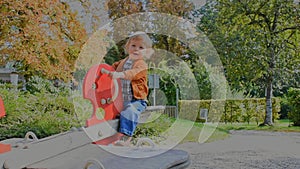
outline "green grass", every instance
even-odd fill
[[[229,131],[232,130],[257,130],[281,132],[300,132],[300,127],[298,126],[292,126],[290,121],[285,119],[283,120],[278,120],[274,122],[274,126],[264,126],[260,127],[255,123],[249,123],[251,124],[245,123],[226,123],[228,124],[223,123],[219,123],[219,124],[213,133],[205,142],[211,142],[228,138],[229,136]],[[187,142],[198,142],[199,137],[200,133],[203,128],[203,124],[201,123],[194,123],[193,127],[184,139],[184,140],[181,141],[182,143]],[[193,123],[190,121],[182,121],[185,123]]]
[[[190,142],[198,142],[200,134],[203,128],[203,125],[195,124],[193,127],[184,139],[184,140],[181,141],[181,143]],[[211,142],[219,140],[221,140],[225,139],[229,137],[229,132],[225,130],[221,129],[217,127],[210,137],[204,142]]]
[[[210,125],[207,125],[205,131],[204,129],[204,124],[202,123],[189,121],[189,120],[169,118],[165,115],[157,114],[158,116],[152,119],[149,123],[138,126],[135,136],[138,138],[143,137],[149,137],[158,141],[165,140],[162,138],[170,137],[175,140],[181,140],[180,143],[191,142],[199,142],[199,136],[202,131],[208,132],[211,128],[212,133],[208,134],[209,138],[205,137],[200,139],[200,142],[211,142],[228,138],[230,136],[229,131],[232,130],[260,130],[269,131],[292,132],[300,132],[300,127],[292,126],[290,120],[279,120],[275,121],[273,126],[264,126],[260,127],[257,123],[230,123],[224,124],[226,123],[220,123],[215,127],[210,127]],[[175,121],[177,122],[177,127],[173,126]]]
[[[260,130],[269,131],[288,132],[300,132],[300,127],[298,126],[292,126],[289,120],[283,119],[284,120],[279,120],[275,121],[273,126],[259,126],[255,123],[249,123],[251,124],[245,123],[232,123],[223,124],[225,123],[219,124],[218,128],[220,128],[228,131],[231,130]]]

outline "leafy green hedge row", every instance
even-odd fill
[[[290,107],[290,112],[288,114],[289,119],[293,122],[295,126],[300,126],[300,88],[290,88],[288,91],[287,97],[288,103]]]
[[[208,121],[213,122],[252,122],[254,121],[258,123],[264,120],[266,103],[264,98],[252,98],[248,99],[244,99],[212,100],[179,100],[179,117],[190,120],[196,121],[200,119],[200,109],[208,109]],[[280,98],[272,98],[273,115],[273,119],[278,119],[280,115],[279,116],[280,108]]]
[[[10,90],[1,88],[0,95],[4,102],[6,113],[6,117],[0,119],[0,140],[11,138],[20,138],[24,137],[27,132],[30,131],[34,132],[39,138],[45,137],[65,131],[69,130],[72,126],[78,126],[77,120],[72,102],[65,95],[54,93],[44,92],[32,94],[28,92],[22,92],[18,90]]]

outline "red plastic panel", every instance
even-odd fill
[[[3,153],[10,151],[11,151],[11,145],[7,144],[4,144],[0,143],[0,154]],[[1,97],[0,98],[0,118],[5,116],[6,115],[3,101]]]
[[[0,98],[0,118],[5,116],[6,115],[3,101],[1,97]]]
[[[104,121],[109,120],[115,119],[118,114],[119,114],[123,107],[123,102],[121,84],[119,79],[117,79],[118,89],[118,94],[115,100],[108,103],[103,104],[103,100],[106,101],[111,98],[116,90],[116,86],[115,86],[111,77],[107,74],[101,73],[101,69],[103,68],[110,71],[115,71],[113,67],[107,64],[100,64],[94,66],[90,68],[85,77],[83,85],[83,97],[86,99],[90,100],[93,106],[93,112],[91,118],[86,121],[86,127],[91,126]],[[96,115],[97,109],[100,108],[104,109],[105,115],[103,119],[98,119]]]

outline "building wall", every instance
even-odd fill
[[[4,82],[8,83],[12,81],[11,80],[10,76],[13,71],[12,69],[4,68],[0,68],[0,82]],[[23,82],[24,80],[24,76],[19,74],[18,77],[18,82]]]

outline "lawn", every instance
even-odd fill
[[[278,132],[300,132],[300,127],[298,126],[292,126],[292,124],[289,120],[285,119],[281,120],[279,120],[275,121],[273,126],[259,126],[255,123],[249,123],[251,124],[245,123],[226,123],[228,124],[223,123],[219,123],[212,135],[204,142],[210,142],[223,139],[229,137],[229,131],[232,130],[260,130]],[[181,141],[182,143],[187,142],[197,142],[199,138],[199,135],[204,125],[203,123],[194,123],[193,127],[192,128],[185,138]],[[185,123],[191,123],[193,122],[187,121],[182,121]]]
[[[272,131],[291,132],[300,132],[300,127],[298,126],[292,126],[292,124],[288,119],[284,119],[282,120],[277,120],[275,121],[273,126],[259,126],[255,123],[249,123],[251,124],[245,123],[229,123],[225,124],[223,123],[219,124],[218,128],[229,131],[230,130],[261,130]]]

